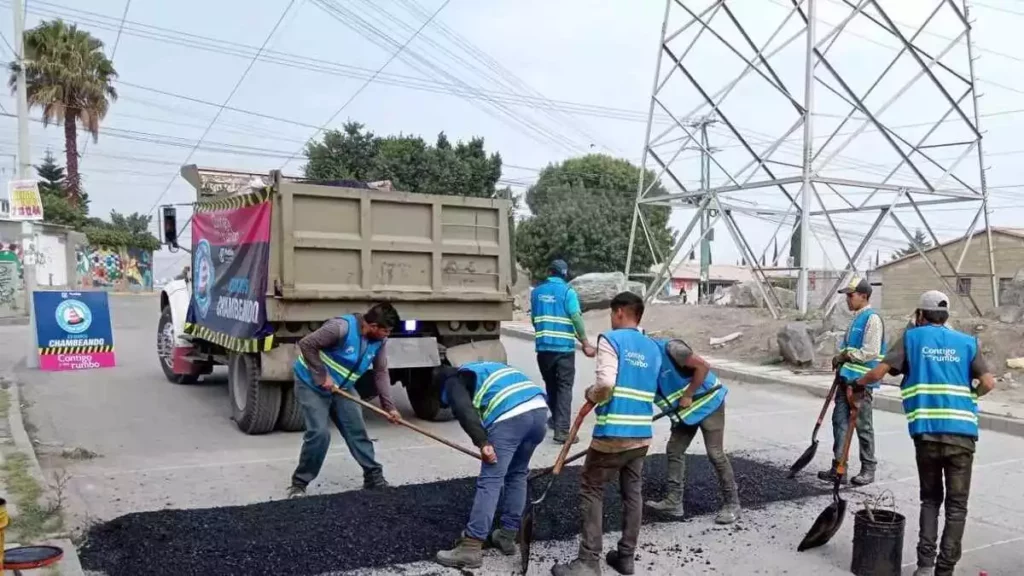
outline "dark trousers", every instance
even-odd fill
[[[872,409],[873,393],[869,388],[864,393],[859,403],[858,414],[855,427],[859,443],[860,460],[862,469],[875,470],[877,463],[874,453],[874,435]],[[850,407],[843,386],[836,391],[834,410],[832,414],[832,424],[834,439],[833,449],[834,459],[838,462],[842,457],[843,444],[849,423]]]
[[[575,375],[575,350],[570,352],[537,352],[538,366],[545,384],[548,405],[551,412],[554,431],[568,432],[571,423],[572,393]]]
[[[637,543],[642,519],[642,478],[644,459],[649,448],[644,447],[619,453],[603,453],[590,449],[586,456],[581,477],[581,516],[582,524],[578,557],[585,561],[596,561],[600,559],[603,546],[603,501],[605,485],[618,477],[622,503],[622,534],[618,544],[618,551],[622,556],[633,557]]]
[[[715,469],[719,482],[721,494],[726,503],[737,502],[737,489],[732,468],[724,450],[725,402],[719,408],[696,425],[691,426],[681,423],[673,427],[666,449],[668,464],[668,476],[667,480],[668,496],[682,502],[685,479],[685,453],[699,430],[703,437],[707,454]]]
[[[352,456],[364,471],[364,478],[370,478],[382,474],[382,466],[375,460],[374,447],[367,434],[362,414],[362,408],[356,403],[337,395],[321,395],[306,384],[296,379],[294,385],[295,394],[303,413],[305,429],[298,465],[292,477],[292,484],[306,486],[319,474],[329,448],[331,439],[329,424],[332,420],[346,442]]]
[[[919,566],[935,566],[935,576],[949,576],[953,574],[954,568],[961,556],[961,544],[965,528],[974,454],[966,448],[938,442],[915,440],[916,458],[919,476],[921,505],[919,523],[919,539],[917,550]],[[945,524],[936,556],[938,532],[939,509],[945,503]]]

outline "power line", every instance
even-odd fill
[[[112,61],[117,50],[126,18],[130,8],[131,0],[126,0],[125,5],[113,47],[111,51],[109,59]]]

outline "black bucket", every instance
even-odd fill
[[[905,521],[904,516],[892,510],[880,509],[872,510],[873,521],[866,510],[862,509],[855,512],[852,559],[850,571],[857,576],[900,576],[901,571]]]

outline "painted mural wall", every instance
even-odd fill
[[[134,248],[123,249],[78,245],[75,250],[76,260],[76,278],[78,287],[148,291],[153,289],[152,264],[152,252]]]

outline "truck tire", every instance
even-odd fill
[[[232,352],[228,364],[228,386],[232,417],[241,431],[250,435],[264,434],[272,431],[278,419],[282,401],[282,388],[277,382],[261,382],[257,355],[236,353]]]
[[[440,422],[452,420],[454,416],[451,409],[441,405],[441,392],[440,387],[435,385],[432,380],[433,368],[416,368],[408,370],[408,382],[404,382],[410,403],[417,417],[423,420]]]
[[[282,395],[280,412],[275,427],[278,430],[286,432],[299,432],[304,430],[304,420],[300,405],[297,400],[294,389],[294,383],[290,382],[286,383],[282,383]]]
[[[175,336],[170,307],[166,306],[162,309],[157,332],[157,346],[158,358],[162,370],[167,380],[176,384],[193,384],[199,381],[199,376],[178,374],[174,373],[172,369],[173,361],[173,349],[175,345]]]

